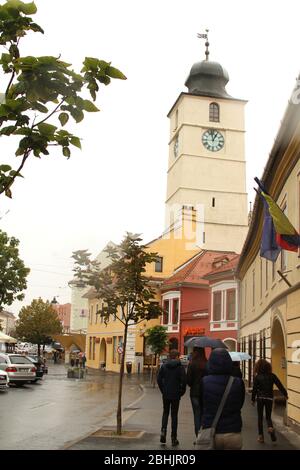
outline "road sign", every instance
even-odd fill
[[[123,353],[123,349],[122,346],[118,346],[117,351],[120,355],[121,354]]]

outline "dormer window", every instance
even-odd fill
[[[214,102],[211,102],[209,106],[209,121],[214,122],[219,122],[220,120],[220,111],[219,104]]]

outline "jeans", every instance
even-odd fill
[[[194,419],[195,434],[197,438],[197,436],[201,426],[202,406],[201,402],[199,397],[190,396],[193,411]]]
[[[168,420],[170,409],[171,407],[171,433],[172,437],[177,437],[178,417],[178,413],[180,400],[178,399],[168,399],[163,397],[163,407],[162,426],[162,430],[167,430]]]
[[[218,450],[238,450],[242,449],[242,437],[241,433],[225,433],[223,434],[216,434],[215,437],[215,449]]]
[[[263,435],[263,412],[265,407],[265,411],[266,419],[268,427],[273,427],[273,425],[271,417],[272,412],[273,402],[271,399],[264,399],[258,398],[257,401],[258,422],[258,431],[259,435]]]

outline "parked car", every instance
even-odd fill
[[[0,370],[0,390],[5,390],[7,389],[9,385],[9,378],[7,372]]]
[[[30,360],[25,356],[19,354],[9,353],[0,353],[0,370],[4,370],[8,375],[10,384],[22,385],[26,383],[33,383],[36,379],[36,368]]]
[[[28,355],[27,358],[33,363],[37,370],[36,371],[36,381],[42,378],[45,373],[48,373],[48,367],[47,367],[43,358],[37,355]]]

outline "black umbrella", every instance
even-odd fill
[[[214,349],[217,348],[226,348],[227,350],[227,346],[220,339],[216,339],[205,336],[201,336],[199,337],[194,337],[187,340],[184,344],[185,346],[189,347],[193,347],[206,348],[206,347]]]

